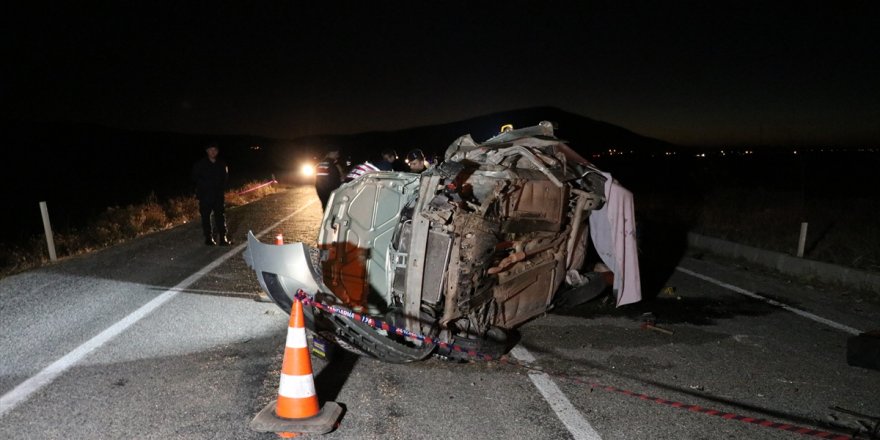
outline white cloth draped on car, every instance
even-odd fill
[[[641,290],[633,196],[631,192],[622,186],[607,173],[601,173],[607,177],[605,185],[606,202],[602,209],[593,212],[590,216],[590,234],[599,256],[614,274],[613,290],[616,295],[616,305],[619,306],[641,301]]]

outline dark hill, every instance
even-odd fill
[[[421,148],[427,153],[441,154],[450,143],[462,135],[469,134],[479,143],[497,134],[501,126],[508,123],[517,128],[536,124],[544,119],[557,125],[556,136],[568,141],[573,148],[585,155],[610,148],[643,152],[657,151],[672,147],[669,143],[637,134],[623,128],[552,107],[536,107],[495,113],[442,124],[391,131],[371,132],[349,135],[336,135],[314,136],[295,139],[289,142],[292,146],[313,148],[317,146],[340,148],[357,159],[376,155],[384,148],[393,148],[401,155],[412,148]]]

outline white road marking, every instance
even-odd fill
[[[128,315],[48,366],[38,373],[20,384],[7,393],[0,397],[0,418],[4,415],[29,398],[32,394],[51,383],[62,374],[75,365],[87,355],[123,332],[141,319],[173,298],[179,293],[216,268],[247,246],[246,242],[235,247],[212,262]],[[268,233],[284,222],[313,204],[313,199],[289,215],[260,232],[255,236],[260,237]]]
[[[803,317],[839,330],[855,335],[859,335],[863,332],[854,328],[811,313],[761,295],[739,287],[693,271],[679,266],[676,270],[744,295],[783,309]]]
[[[572,404],[558,387],[548,374],[539,372],[530,372],[529,377],[556,414],[572,435],[575,440],[601,440],[601,436]],[[522,362],[531,363],[536,361],[535,357],[524,347],[518,345],[511,350],[511,355]]]

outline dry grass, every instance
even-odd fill
[[[53,237],[56,245],[56,253],[59,258],[81,254],[111,246],[149,233],[164,230],[199,218],[198,203],[194,196],[183,196],[160,201],[152,194],[141,203],[131,205],[109,207],[83,228],[55,232]],[[34,236],[16,244],[0,244],[0,277],[41,266],[49,260],[44,236]],[[265,182],[250,182],[241,188],[228,191],[225,198],[228,208],[244,205],[276,192],[276,185],[269,185],[241,194],[241,192],[257,187]]]
[[[238,189],[227,192],[225,196],[226,203],[228,207],[233,207],[243,205],[262,198],[276,192],[277,184],[263,186],[265,182],[251,182]]]

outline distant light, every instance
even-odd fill
[[[797,155],[798,153],[797,149],[796,151],[795,149],[793,152],[794,155]]]
[[[301,167],[301,174],[306,177],[310,177],[314,176],[315,172],[315,167],[311,164],[303,164]]]

